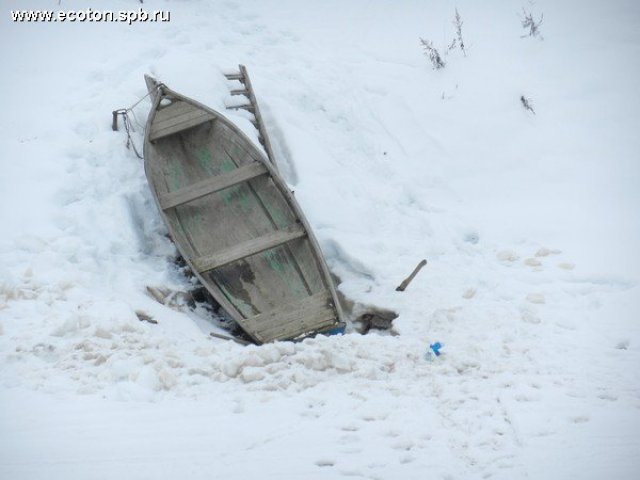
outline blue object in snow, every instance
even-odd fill
[[[322,332],[323,334],[328,336],[339,335],[344,334],[346,325],[345,323],[340,323],[339,325],[334,328],[327,330]]]
[[[432,344],[431,343],[430,348],[436,356],[440,356],[441,354],[440,350],[443,346],[444,345],[439,342],[436,342]]]

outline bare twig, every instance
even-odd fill
[[[528,11],[523,8],[523,15],[521,18],[521,24],[524,29],[528,30],[527,34],[521,36],[521,38],[530,37],[537,37],[543,40],[542,36],[539,29],[543,22],[543,14],[541,14],[539,20],[535,20],[532,13]]]
[[[462,28],[463,22],[457,8],[455,10],[454,26],[456,27],[456,31],[457,39],[454,39],[454,44],[456,40],[464,56],[466,57],[465,43],[462,37]]]
[[[523,95],[520,98],[520,100],[522,104],[525,109],[531,112],[535,115],[535,112],[532,106],[531,99],[528,98]]]
[[[422,45],[424,50],[424,54],[428,57],[431,62],[434,69],[439,69],[444,68],[446,64],[438,51],[433,45],[431,41],[420,38],[421,45]]]

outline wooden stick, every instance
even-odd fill
[[[153,324],[158,324],[158,323],[155,319],[145,312],[140,310],[136,310],[135,313],[138,318],[140,321],[144,321]]]
[[[230,340],[235,342],[241,345],[249,345],[253,343],[244,340],[232,337],[219,334],[212,332],[210,332],[210,336],[226,340]]]
[[[167,305],[165,301],[168,295],[168,293],[164,293],[159,289],[155,287],[147,286],[146,289],[149,294],[159,303],[163,305]]]
[[[418,264],[413,271],[396,289],[396,291],[403,291],[407,288],[410,283],[423,267],[427,264],[427,260],[423,259]]]
[[[118,121],[117,116],[118,118],[118,113],[117,111],[113,111],[112,114],[112,130],[114,131],[118,131]]]

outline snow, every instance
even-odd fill
[[[635,1],[587,2],[446,1],[420,4],[407,1],[154,1],[114,0],[91,8],[171,10],[169,23],[12,23],[8,12],[16,8],[86,9],[87,2],[31,0],[24,5],[2,0],[3,105],[0,127],[0,478],[155,478],[458,478],[635,479],[640,465],[640,214],[640,136],[640,29],[640,7]],[[394,336],[374,332],[246,347],[207,336],[218,328],[197,312],[168,309],[145,294],[146,285],[184,291],[189,285],[171,262],[174,252],[146,184],[141,162],[125,146],[124,132],[111,132],[111,111],[131,105],[147,93],[142,74],[150,72],[173,89],[224,112],[234,84],[223,77],[239,63],[247,65],[284,174],[313,227],[343,293],[363,308],[371,305],[398,311]],[[419,47],[420,36],[442,50],[453,39],[455,7],[461,13],[467,55],[450,51],[445,69],[434,71]],[[522,38],[519,13],[523,6],[544,19],[541,39]],[[394,290],[423,257],[429,261],[404,293]],[[225,113],[255,140],[248,112]],[[425,354],[435,340],[444,343],[443,355],[430,361]],[[144,100],[134,111],[142,125],[150,104]],[[139,322],[136,310],[150,314],[158,323]],[[531,99],[535,115],[521,107],[521,96]],[[135,122],[134,142],[140,147],[143,131]]]

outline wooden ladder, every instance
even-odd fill
[[[255,119],[251,121],[258,131],[258,138],[265,151],[270,162],[277,171],[278,169],[270,140],[268,136],[252,85],[246,67],[240,63],[238,73],[226,73],[225,76],[228,80],[238,80],[243,84],[244,88],[238,89],[234,89],[230,92],[232,96],[243,95],[249,100],[249,104],[229,106],[226,109],[235,110],[243,109],[253,114]]]

